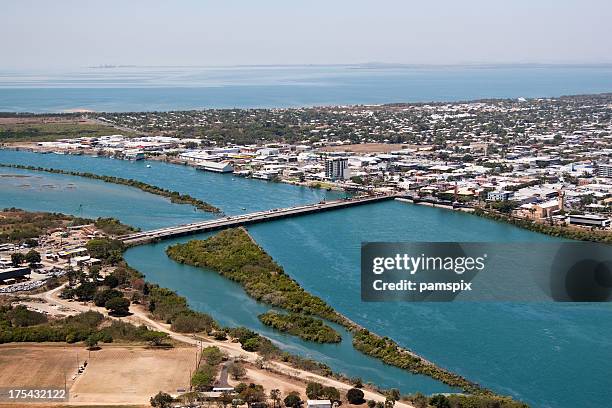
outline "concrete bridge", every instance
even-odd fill
[[[373,196],[368,196],[321,202],[319,203],[300,206],[262,211],[247,214],[224,217],[200,222],[139,232],[118,237],[121,240],[128,246],[132,246],[175,237],[182,236],[240,226],[264,222],[280,219],[344,208],[395,199],[404,196],[398,195],[375,195]]]

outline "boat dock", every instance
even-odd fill
[[[350,198],[340,200],[328,201],[294,207],[275,209],[240,215],[231,216],[193,223],[139,232],[118,237],[126,245],[131,246],[138,245],[170,238],[241,226],[310,214],[338,209],[390,200],[401,197],[397,195],[394,194],[390,195],[379,195]]]

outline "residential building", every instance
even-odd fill
[[[334,158],[325,160],[325,175],[327,179],[334,180],[343,180],[349,178],[348,159],[346,158]]]
[[[612,178],[612,164],[599,164],[597,170],[597,175],[600,177]]]

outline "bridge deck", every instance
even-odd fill
[[[126,245],[138,245],[154,241],[175,237],[252,224],[320,212],[394,199],[398,195],[379,195],[349,199],[338,200],[287,208],[276,209],[215,219],[206,221],[163,228],[130,234],[119,237]]]

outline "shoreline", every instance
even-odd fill
[[[321,298],[315,298],[329,309],[327,316],[311,311],[310,315],[339,324],[345,328],[352,336],[352,344],[354,349],[370,357],[375,358],[388,365],[398,367],[414,374],[426,376],[452,387],[458,388],[471,395],[477,397],[512,398],[497,393],[448,370],[422,357],[410,349],[401,346],[391,339],[371,332],[364,327],[346,317],[328,305]],[[214,239],[217,234],[204,240],[193,240],[169,247],[166,253],[168,257],[176,262],[198,267],[205,267],[213,270],[225,278],[235,281],[244,289],[247,294],[259,301],[247,288],[249,284],[238,277],[219,270],[214,265],[202,264],[201,259],[191,258],[189,246],[199,242],[205,242],[210,239]],[[235,231],[242,231],[247,239],[259,250],[261,255],[270,259],[279,269],[278,273],[287,276],[302,291],[309,296],[313,296],[299,285],[299,283],[289,276],[256,242],[246,229],[236,227]],[[263,301],[268,304],[292,312],[282,305]],[[370,344],[376,344],[375,349],[370,348]],[[213,247],[217,248],[219,244],[215,243]],[[329,319],[330,312],[334,319]]]
[[[173,203],[191,205],[202,211],[218,214],[223,213],[220,209],[208,203],[185,194],[180,193],[167,190],[160,187],[132,179],[128,179],[112,176],[104,176],[93,173],[70,171],[52,168],[48,168],[25,165],[0,163],[0,168],[10,168],[23,170],[44,172],[54,174],[59,174],[71,176],[87,178],[120,185],[136,188],[144,192],[167,198]]]

